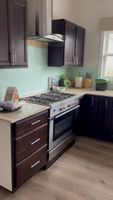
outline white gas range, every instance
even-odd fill
[[[49,163],[56,159],[63,151],[68,146],[75,141],[75,131],[74,133],[75,124],[79,107],[79,97],[76,95],[59,92],[55,92],[51,91],[52,92],[41,93],[43,94],[27,97],[25,100],[32,103],[50,106],[49,125],[49,132],[48,151],[48,161]]]

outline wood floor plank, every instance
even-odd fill
[[[81,137],[77,139],[77,143],[60,157],[47,171],[41,171],[34,176],[19,189],[16,193],[12,194],[0,187],[0,200],[113,200],[113,144],[92,139]]]

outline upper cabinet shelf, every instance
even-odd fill
[[[27,17],[27,4],[26,0],[0,0],[0,68],[22,67],[23,67],[27,66],[27,43],[26,45],[27,37],[27,29],[26,25]]]
[[[85,29],[66,20],[62,19],[58,20],[53,20],[53,28],[52,32],[62,34],[64,37],[64,43],[49,43],[48,48],[48,66],[64,66],[62,65],[69,66],[83,66],[84,49],[85,33]]]

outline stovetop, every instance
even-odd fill
[[[50,105],[57,102],[62,101],[64,100],[72,97],[76,95],[66,93],[58,92],[46,92],[48,93],[43,93],[39,95],[31,96],[24,99],[28,102],[29,102],[37,104],[48,105]]]

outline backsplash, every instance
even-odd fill
[[[38,91],[44,91],[48,89],[48,77],[52,77],[59,76],[63,74],[70,78],[74,78],[76,76],[80,73],[80,75],[85,77],[86,72],[88,72],[91,74],[93,82],[92,87],[96,86],[95,85],[95,78],[98,77],[98,67],[60,67],[48,67],[47,64],[47,59],[48,51],[46,47],[37,47],[37,45],[29,45],[28,48],[28,68],[14,69],[0,69],[0,100],[3,100],[7,86],[14,86],[18,89],[20,96],[23,96],[34,92],[34,93]],[[109,89],[113,89],[113,84],[111,81],[109,84]]]
[[[83,66],[85,67],[74,67],[69,71],[68,69],[67,73],[68,77],[74,78],[74,77],[79,75],[79,74],[84,77],[85,77],[85,76],[87,72],[91,74],[92,82],[92,86],[90,87],[95,88],[95,80],[96,78],[100,78],[98,75],[98,67],[89,67]],[[113,81],[110,80],[108,83],[108,88],[109,90],[113,90]]]
[[[99,77],[98,76],[98,67],[88,67],[84,66],[82,67],[72,67],[70,71],[69,69],[67,72],[67,75],[72,78],[76,77],[74,76],[79,76],[79,75],[83,77],[85,77],[87,72],[91,74],[92,82],[92,87],[95,87],[95,78]]]
[[[35,46],[29,46],[28,49],[28,68],[18,69],[0,69],[0,100],[3,100],[7,86],[16,86],[19,91],[20,96],[22,96],[36,91],[40,91],[47,90],[48,88],[48,77],[51,76],[59,76],[66,73],[66,69],[63,67],[64,68],[52,67],[48,67],[47,64],[47,48],[38,48]]]

